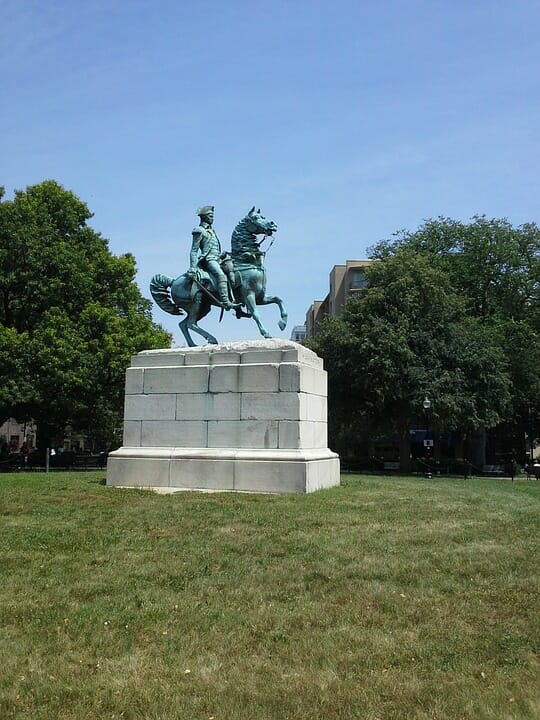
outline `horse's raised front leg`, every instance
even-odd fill
[[[249,292],[245,294],[244,302],[248,311],[255,321],[259,329],[261,335],[266,338],[272,338],[271,334],[267,331],[263,324],[257,309],[255,298],[255,294],[253,292]]]
[[[288,316],[286,311],[284,307],[282,299],[278,296],[270,296],[266,295],[261,299],[259,300],[257,304],[262,305],[272,304],[276,304],[279,306],[280,314],[280,320],[278,325],[281,330],[284,330],[287,324]]]

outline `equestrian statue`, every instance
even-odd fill
[[[272,337],[262,323],[257,306],[277,303],[280,311],[279,329],[283,330],[287,323],[287,315],[281,297],[266,295],[266,271],[264,265],[266,251],[261,250],[262,242],[277,230],[277,225],[263,216],[254,206],[236,226],[231,237],[231,252],[222,252],[220,241],[213,228],[214,206],[206,205],[197,211],[201,223],[192,232],[192,242],[190,254],[190,266],[187,272],[175,279],[163,274],[155,274],[150,281],[150,291],[155,301],[162,310],[174,315],[187,315],[179,324],[188,346],[195,346],[190,330],[204,337],[211,344],[217,344],[217,339],[198,325],[198,321],[206,316],[213,306],[220,307],[222,312],[234,310],[237,318],[250,317],[255,321],[262,336],[266,338]],[[258,242],[257,235],[263,235],[263,239]]]

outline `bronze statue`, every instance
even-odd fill
[[[228,310],[233,307],[229,294],[229,281],[220,263],[226,258],[222,253],[219,239],[213,228],[214,214],[214,206],[208,205],[199,209],[197,213],[200,218],[200,224],[192,232],[192,244],[190,256],[190,267],[187,273],[189,278],[197,279],[197,269],[202,268],[214,279],[219,299],[224,309]]]
[[[208,314],[212,306],[218,306],[225,310],[235,309],[237,318],[253,317],[261,334],[267,338],[272,337],[262,323],[257,306],[276,303],[280,310],[279,328],[283,330],[287,322],[287,315],[280,296],[266,296],[266,271],[264,267],[265,252],[260,247],[264,239],[271,236],[278,229],[274,222],[266,219],[254,206],[238,224],[232,234],[232,250],[230,255],[222,252],[219,240],[213,229],[214,206],[204,206],[197,211],[202,223],[194,229],[190,257],[190,267],[188,271],[175,279],[162,274],[153,275],[150,284],[151,294],[161,309],[174,315],[181,315],[184,311],[187,315],[179,324],[188,345],[195,346],[190,330],[202,335],[210,344],[218,343],[215,337],[198,326],[197,322]],[[263,240],[257,241],[257,235],[264,235]]]

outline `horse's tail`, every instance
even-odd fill
[[[175,304],[171,298],[170,289],[174,279],[162,274],[156,274],[151,278],[150,285],[150,291],[153,298],[159,307],[163,310],[173,315],[182,315],[182,309]]]

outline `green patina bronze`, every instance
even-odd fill
[[[162,274],[153,275],[150,284],[150,291],[155,301],[161,309],[174,315],[181,315],[184,311],[187,315],[179,324],[188,345],[195,346],[190,330],[199,334],[212,344],[217,344],[217,339],[198,325],[198,321],[207,315],[213,305],[225,310],[235,310],[237,318],[250,317],[254,319],[262,336],[267,338],[272,337],[262,323],[257,306],[277,303],[280,310],[279,328],[283,331],[287,322],[287,314],[280,296],[266,296],[266,271],[264,266],[265,252],[261,248],[262,240],[258,242],[257,235],[269,237],[278,229],[274,222],[265,218],[255,207],[237,224],[232,234],[230,253],[222,252],[220,241],[213,228],[214,207],[209,205],[199,208],[200,225],[193,229],[189,270],[175,279]]]

